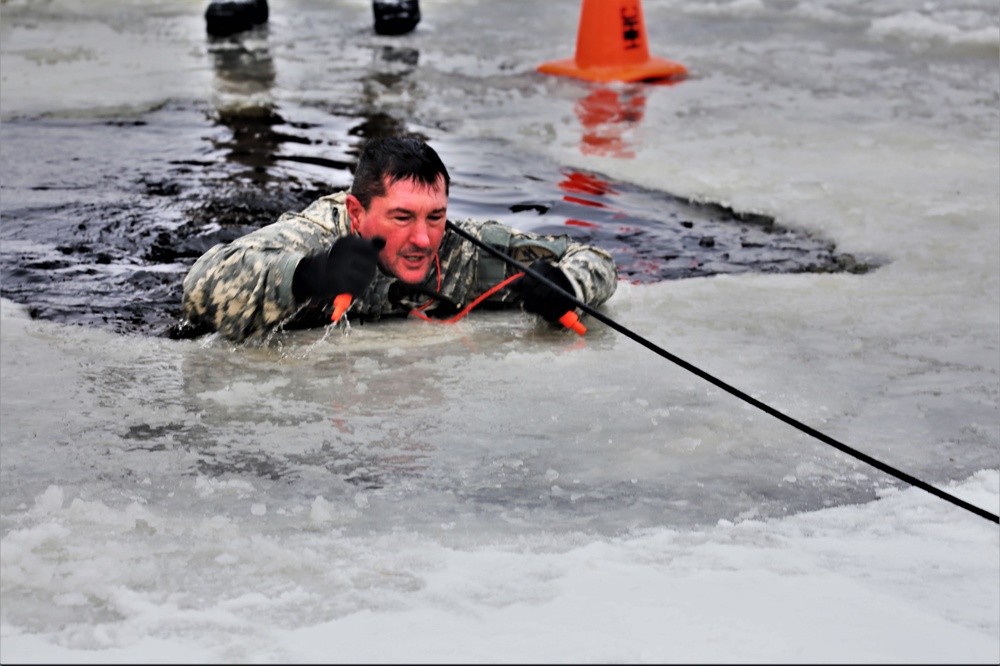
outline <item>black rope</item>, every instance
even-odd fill
[[[718,387],[799,430],[886,473],[995,523],[1000,524],[1000,517],[954,496],[851,447],[779,411],[680,358],[605,316],[535,271],[461,229],[451,221],[447,221],[447,227],[451,230],[489,253],[537,280],[563,294],[581,310],[634,341]]]

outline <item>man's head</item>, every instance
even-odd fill
[[[434,258],[444,234],[450,178],[446,168],[437,153],[423,141],[408,137],[387,137],[368,141],[359,160],[351,190],[346,202],[353,227],[363,238],[382,237],[387,244],[378,257],[382,268],[406,283],[415,284],[424,280],[433,265]]]

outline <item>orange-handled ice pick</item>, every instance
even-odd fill
[[[580,323],[578,315],[573,310],[569,310],[564,315],[560,317],[559,322],[564,326],[583,336],[587,329],[582,323]]]
[[[331,322],[337,323],[352,303],[352,296],[348,293],[343,293],[336,296],[333,301],[334,309],[331,318]]]

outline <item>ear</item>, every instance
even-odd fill
[[[365,223],[366,211],[358,198],[352,194],[347,194],[345,201],[348,214],[350,218],[352,232],[363,234],[363,231]]]

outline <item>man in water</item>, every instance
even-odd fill
[[[320,198],[300,213],[284,213],[276,222],[231,242],[213,247],[195,262],[183,283],[183,307],[190,323],[218,332],[236,343],[262,335],[279,326],[300,328],[330,324],[333,299],[343,293],[352,296],[351,315],[369,321],[412,313],[423,318],[447,319],[462,313],[482,298],[482,307],[521,307],[554,323],[576,306],[559,290],[527,274],[520,278],[516,269],[446,226],[450,176],[436,151],[416,138],[390,137],[368,141],[359,159],[351,189]],[[615,292],[618,271],[610,254],[598,248],[575,243],[567,236],[538,235],[517,231],[494,221],[468,221],[452,223],[471,236],[521,262],[590,307],[602,304]]]

